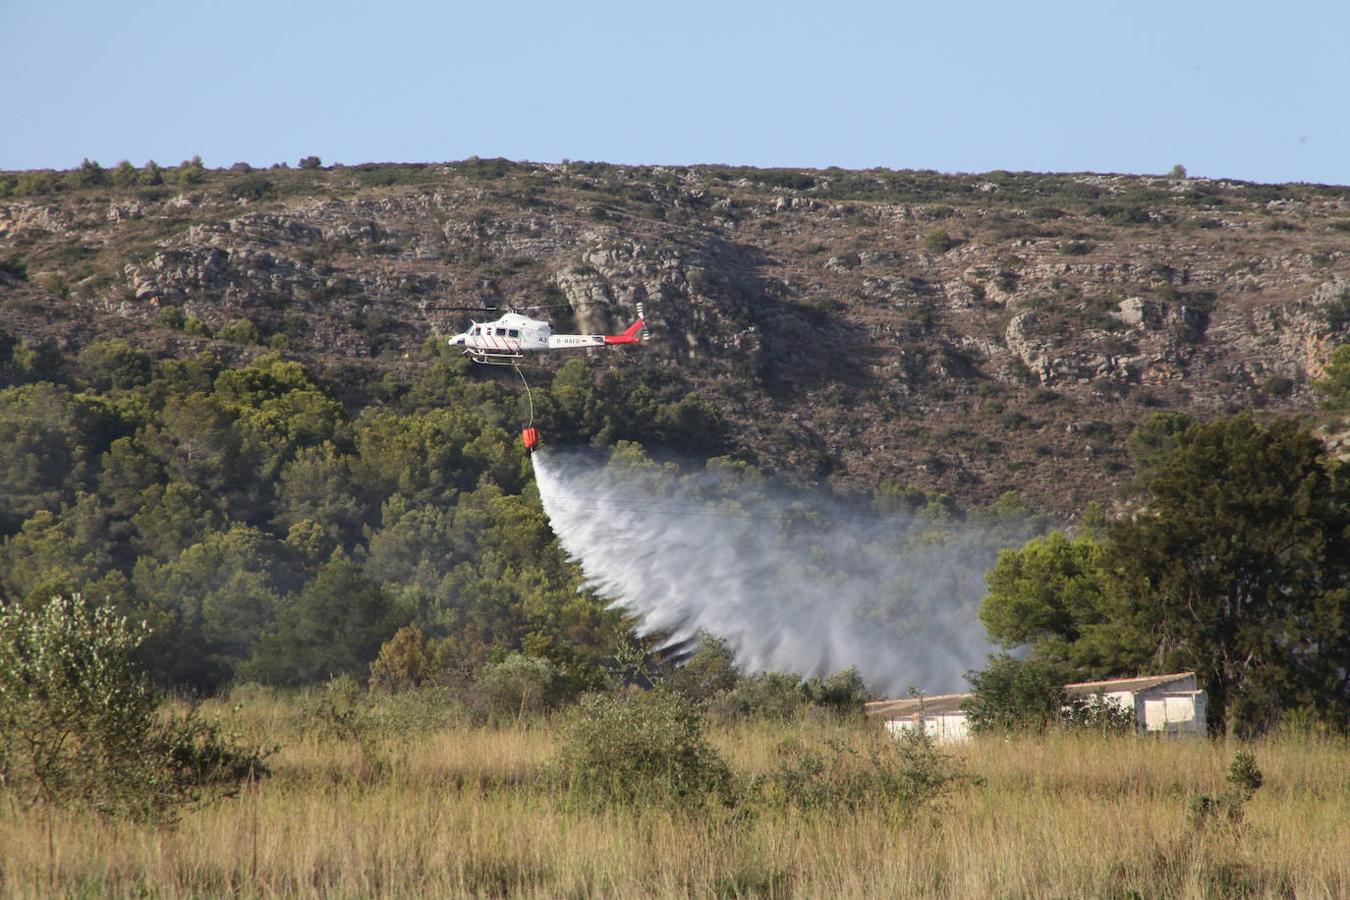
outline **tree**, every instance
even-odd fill
[[[371,666],[369,685],[371,689],[391,693],[417,688],[432,681],[436,674],[435,657],[421,629],[414,623],[400,629],[381,646],[378,656]]]
[[[994,567],[986,575],[988,590],[979,613],[991,639],[1008,649],[1029,644],[1038,658],[1065,668],[1066,672],[1084,680],[1137,670],[1148,663],[1151,648],[1146,635],[1133,626],[1128,604],[1123,602],[1103,561],[1105,548],[1092,538],[1071,538],[1060,532],[1052,532],[1019,548],[1002,550]]]
[[[298,167],[304,170],[318,170],[322,165],[320,157],[312,155],[299,159]]]
[[[1329,411],[1339,413],[1350,412],[1350,344],[1341,344],[1335,348],[1325,369],[1323,379],[1316,383],[1316,387],[1323,397],[1323,407]]]
[[[134,347],[125,340],[119,338],[93,342],[80,352],[77,362],[83,374],[99,390],[134,388],[145,384],[150,380],[152,365],[149,355]]]
[[[963,706],[973,729],[976,733],[1023,731],[1042,732],[1060,720],[1066,697],[1064,689],[1065,673],[1055,664],[1039,660],[1021,660],[1006,654],[990,656],[985,670],[968,672],[967,677],[973,692]]]
[[[1136,478],[1135,485],[1139,490],[1146,490],[1156,468],[1169,457],[1176,447],[1181,437],[1190,426],[1194,424],[1194,420],[1188,413],[1177,411],[1164,411],[1155,413],[1137,425],[1126,440],[1126,450],[1134,465]]]
[[[65,177],[66,184],[72,188],[100,186],[107,184],[108,180],[108,173],[100,164],[85,157],[79,167],[68,172]]]
[[[118,163],[112,172],[112,180],[115,186],[123,188],[132,187],[137,184],[139,174],[135,166],[125,159]]]
[[[162,167],[157,164],[154,160],[149,160],[141,171],[138,179],[140,184],[148,186],[155,186],[162,185],[164,180]]]
[[[478,686],[486,699],[488,715],[495,719],[509,719],[519,723],[528,715],[536,714],[548,708],[555,699],[555,687],[558,680],[558,672],[548,660],[529,656],[518,652],[511,652],[501,662],[485,666],[479,673]]]
[[[706,704],[718,695],[735,688],[740,678],[740,671],[735,659],[735,655],[725,640],[706,630],[702,630],[697,634],[698,647],[692,655],[669,676],[667,683],[670,688],[696,703]]]
[[[202,183],[205,179],[205,170],[203,162],[199,155],[194,155],[190,160],[186,160],[179,165],[177,172],[177,179],[182,186],[190,186]]]
[[[1250,733],[1271,725],[1283,710],[1308,706],[1331,721],[1350,720],[1350,533],[1350,490],[1344,469],[1328,459],[1322,444],[1299,422],[1282,418],[1265,427],[1247,414],[1189,427],[1150,480],[1148,510],[1111,526],[1109,566],[1120,574],[1141,619],[1150,622],[1157,645],[1159,665],[1194,668],[1209,697],[1210,728]]]
[[[235,791],[243,780],[266,774],[260,754],[222,739],[217,730],[195,718],[163,717],[138,667],[136,652],[148,633],[144,625],[132,625],[106,607],[93,609],[77,594],[73,598],[54,597],[44,607],[31,612],[19,606],[0,607],[0,769],[6,785],[25,801],[86,806],[102,813],[163,821],[178,807]]]
[[[146,555],[135,564],[132,579],[139,602],[135,612],[155,626],[155,633],[146,647],[157,678],[169,683],[187,683],[198,689],[215,690],[234,676],[237,668],[252,655],[262,635],[270,633],[282,596],[298,586],[286,546],[272,536],[242,524],[235,524],[227,531],[211,533],[163,564]]]
[[[408,620],[394,606],[384,588],[367,578],[353,561],[339,558],[329,561],[280,614],[273,630],[261,639],[246,670],[248,675],[263,681],[284,684],[314,683],[342,674],[365,678],[382,645]]]

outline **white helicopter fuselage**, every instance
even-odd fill
[[[450,346],[459,346],[477,362],[508,364],[523,357],[526,352],[595,347],[616,344],[638,343],[644,322],[639,311],[640,320],[622,335],[593,335],[553,334],[549,323],[516,313],[508,313],[493,322],[473,324],[468,330],[449,339]]]

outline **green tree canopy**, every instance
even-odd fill
[[[1308,706],[1334,722],[1350,721],[1350,549],[1350,494],[1343,470],[1327,458],[1323,445],[1299,422],[1282,418],[1266,426],[1246,415],[1190,426],[1151,478],[1147,511],[1110,527],[1110,565],[1125,578],[1139,613],[1152,623],[1162,665],[1195,669],[1209,694],[1210,726],[1248,732],[1270,725],[1285,709]]]
[[[356,563],[342,558],[328,562],[279,615],[274,630],[260,639],[246,673],[267,682],[286,684],[310,683],[345,674],[364,680],[382,645],[409,619],[395,607],[387,592],[364,574]]]
[[[988,591],[979,613],[991,639],[1008,649],[1028,643],[1038,657],[1084,680],[1137,670],[1148,663],[1151,649],[1146,635],[1133,627],[1129,604],[1122,600],[1109,572],[1103,566],[1104,547],[1092,538],[1069,538],[1060,531],[1033,539],[1020,548],[1001,551],[995,565],[986,576]]]

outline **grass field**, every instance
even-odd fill
[[[207,704],[206,713],[230,716],[245,735],[282,747],[271,759],[273,774],[238,796],[187,814],[172,828],[102,820],[78,813],[23,809],[0,791],[0,894],[7,896],[409,896],[558,897],[1215,896],[1344,897],[1350,895],[1350,747],[1344,739],[1288,738],[1253,745],[1265,779],[1240,825],[1194,826],[1187,812],[1191,796],[1220,790],[1237,745],[1086,736],[983,740],[950,752],[971,779],[918,813],[883,797],[854,810],[706,805],[681,808],[582,804],[556,775],[557,736],[552,725],[493,729],[424,721],[419,728],[387,724],[347,735],[315,726],[300,700],[252,693],[238,706]],[[867,742],[878,738],[864,727],[809,721],[793,725],[745,725],[712,730],[711,739],[736,772],[750,776],[770,769],[782,740]]]

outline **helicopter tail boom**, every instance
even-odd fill
[[[644,320],[640,318],[621,335],[604,335],[604,343],[609,344],[632,344],[639,343],[641,339],[640,334],[645,325]]]

